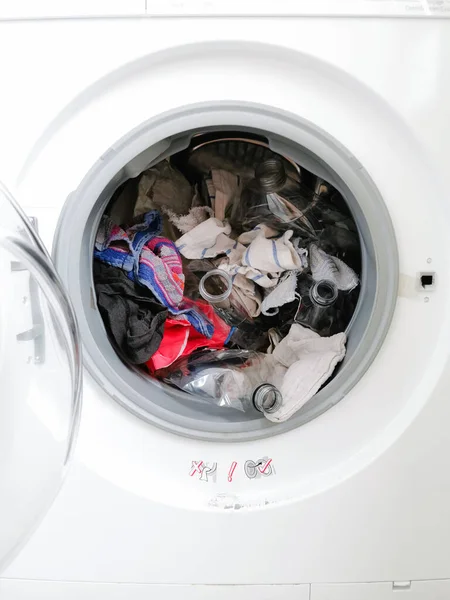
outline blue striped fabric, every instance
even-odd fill
[[[101,262],[120,268],[126,272],[130,280],[136,281],[150,290],[158,301],[169,309],[172,314],[178,315],[183,314],[195,329],[207,338],[211,338],[214,333],[214,325],[200,309],[191,301],[183,296],[184,290],[184,279],[180,254],[172,241],[165,238],[159,238],[162,225],[160,214],[156,211],[150,211],[144,215],[143,221],[135,224],[126,231],[116,225],[112,224],[110,219],[105,217],[99,229],[98,240],[95,245],[94,257]],[[149,248],[156,242],[154,249]]]
[[[273,239],[272,241],[272,245],[273,257],[275,262],[280,269],[283,270],[283,269],[278,259],[278,255],[275,241]]]

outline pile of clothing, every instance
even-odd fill
[[[176,155],[151,167],[119,188],[102,219],[96,237],[94,253],[94,278],[98,307],[111,342],[124,362],[142,366],[151,376],[217,405],[247,410],[260,409],[268,419],[279,423],[291,417],[324,385],[345,355],[346,329],[358,300],[360,253],[356,228],[340,194],[325,181],[253,142],[223,141]],[[263,385],[276,391],[276,402],[256,405],[253,394]]]

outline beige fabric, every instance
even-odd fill
[[[238,177],[233,173],[220,169],[212,169],[211,174],[212,179],[211,181],[214,192],[214,203],[213,207],[214,211],[214,216],[220,220],[224,220],[227,206],[240,196],[241,192],[241,188]]]
[[[262,314],[269,316],[277,315],[279,311],[279,307],[294,301],[298,298],[296,291],[297,281],[297,277],[300,271],[289,271],[281,277],[277,286],[269,291],[262,302],[261,309]]]
[[[153,167],[143,172],[139,180],[138,189],[138,196],[134,211],[134,216],[140,215],[153,209],[170,210],[179,215],[187,214],[191,207],[193,196],[193,191],[191,186],[185,177],[165,159]]]
[[[195,228],[198,225],[212,216],[213,211],[210,207],[204,206],[196,206],[191,208],[188,214],[184,215],[178,215],[170,210],[165,210],[172,224],[183,234],[188,232]]]
[[[271,354],[266,355],[262,360],[253,366],[243,369],[245,377],[245,387],[242,391],[242,395],[249,394],[251,389],[264,382],[271,383],[282,393],[282,403],[279,409],[274,413],[265,413],[266,418],[273,422],[283,422],[291,417],[315,395],[332,374],[337,364],[343,360],[346,350],[345,346],[346,340],[346,333],[340,333],[330,337],[321,337],[314,332],[297,324],[293,324],[287,336],[276,344]]]
[[[177,240],[176,245],[182,255],[189,259],[204,258],[213,258],[222,254],[227,254],[220,266],[231,275],[241,274],[261,287],[266,288],[276,287],[281,274],[287,270],[298,270],[304,268],[297,250],[291,242],[293,231],[286,231],[281,237],[273,238],[274,231],[264,225],[257,226],[254,230],[240,236],[237,241],[230,238],[231,228],[228,223],[215,218],[210,218],[200,224]],[[249,242],[249,246],[245,247],[241,241]]]
[[[259,288],[274,288],[277,284],[282,273],[287,270],[299,271],[303,268],[301,259],[297,250],[291,242],[293,231],[287,231],[280,237],[272,239],[274,231],[264,225],[259,226],[252,231],[240,236],[237,241],[230,238],[231,228],[227,222],[223,222],[216,218],[211,218],[201,223],[177,240],[176,245],[181,254],[185,257],[191,259],[214,258],[221,255],[225,255],[216,266],[225,271],[232,277],[233,285],[242,303],[244,303],[249,316],[255,317],[259,315],[261,310],[262,295]],[[283,298],[279,298],[277,306],[283,304]],[[241,243],[241,240],[249,243],[248,248]]]
[[[276,328],[272,328],[268,330],[268,333],[269,345],[266,352],[268,354],[273,354],[273,352],[277,345],[281,342],[282,338],[281,334],[279,332]]]
[[[281,381],[274,383],[279,389],[283,398],[281,408],[274,413],[265,415],[269,420],[275,422],[282,422],[287,420],[311,399],[332,374],[337,364],[343,360],[346,352],[346,336],[344,332],[328,337],[321,337],[316,333],[298,324],[293,324],[288,334],[275,348],[272,355],[275,361],[286,369]]]
[[[231,226],[215,218],[209,218],[188,232],[176,241],[176,245],[181,254],[187,258],[192,259],[196,259],[213,258],[221,254],[227,253],[230,261],[237,262],[245,249],[245,247],[230,238]]]
[[[284,271],[301,269],[302,265],[301,261],[291,241],[293,234],[291,230],[287,231],[280,237],[276,239],[267,239],[265,231],[261,230],[260,232],[251,243],[244,254],[242,260],[242,265],[247,266],[264,273],[280,274]]]
[[[256,317],[260,314],[261,310],[262,296],[260,291],[257,286],[243,275],[239,274],[232,274],[233,270],[227,262],[224,261],[218,264],[218,268],[232,275],[234,303],[232,297],[231,301],[235,304],[236,300],[241,304],[244,309],[244,312],[250,317]]]

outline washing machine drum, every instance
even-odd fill
[[[0,572],[13,557],[45,514],[60,487],[73,446],[79,420],[81,367],[77,329],[71,306],[42,243],[33,229],[33,225],[21,211],[7,190],[0,187],[0,272],[3,285],[0,308]]]
[[[395,304],[397,267],[395,239],[387,211],[379,194],[367,175],[349,163],[348,168],[359,183],[352,188],[320,157],[307,148],[275,133],[256,129],[205,127],[201,130],[188,130],[156,142],[123,166],[119,172],[113,171],[106,158],[93,168],[88,177],[67,201],[59,223],[54,248],[57,267],[74,303],[85,350],[85,364],[93,376],[112,398],[140,417],[171,432],[199,439],[223,441],[258,439],[283,433],[315,418],[341,400],[367,369],[376,354],[387,331]],[[347,222],[341,232],[351,231],[357,246],[350,252],[343,252],[341,258],[350,260],[360,279],[353,309],[344,326],[348,337],[345,358],[330,380],[299,410],[284,422],[274,422],[257,411],[227,410],[213,402],[202,401],[198,394],[188,394],[148,376],[148,371],[137,366],[135,360],[124,360],[123,353],[119,352],[98,296],[98,261],[93,261],[94,251],[99,249],[96,239],[105,212],[116,224],[128,223],[147,209],[156,208],[170,217],[170,207],[156,205],[149,189],[154,172],[169,164],[186,178],[198,194],[209,197],[211,207],[216,211],[214,192],[209,187],[212,170],[233,172],[245,187],[255,174],[255,165],[274,158],[283,161],[289,177],[313,189],[320,181],[335,191],[334,204],[337,213],[345,214]],[[383,234],[369,223],[370,212],[374,213],[378,224],[383,221]],[[172,221],[163,233],[174,240]],[[330,154],[342,150],[330,147]],[[382,238],[382,244],[374,238]]]

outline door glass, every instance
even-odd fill
[[[0,317],[0,570],[4,567],[38,521],[42,518],[58,491],[73,447],[79,419],[81,372],[80,350],[76,322],[69,302],[46,252],[32,225],[5,189],[0,186],[0,276],[1,280]]]

